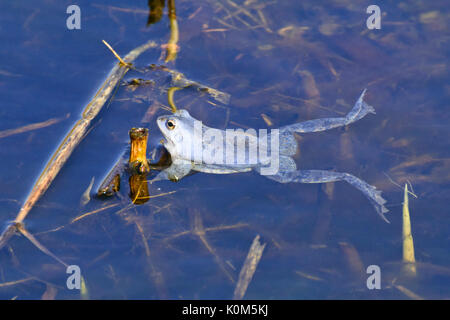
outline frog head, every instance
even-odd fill
[[[174,114],[161,116],[157,118],[157,124],[166,141],[162,142],[164,146],[170,154],[173,160],[178,158],[187,160],[191,158],[191,150],[195,136],[195,131],[194,131],[196,122],[201,124],[201,122],[192,117],[187,110],[177,110]]]

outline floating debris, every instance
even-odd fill
[[[424,298],[418,295],[409,289],[401,285],[398,285],[394,284],[394,287],[404,294],[410,298],[414,300],[424,300]]]
[[[302,272],[298,270],[296,270],[295,273],[304,278],[315,281],[323,281],[325,280],[321,278],[313,275]]]
[[[315,79],[312,73],[306,70],[303,70],[298,72],[302,80],[303,89],[306,95],[309,99],[315,99],[319,97],[320,97],[320,93],[317,87]]]
[[[262,117],[264,121],[269,127],[273,125],[272,121],[266,114],[262,113],[261,116]]]
[[[143,86],[154,85],[155,83],[155,81],[138,78],[135,78],[128,81],[124,84],[127,88],[128,90],[132,92],[136,90],[139,87]]]
[[[233,300],[241,300],[244,296],[255,272],[263,253],[266,244],[261,244],[259,241],[260,237],[258,234],[254,239],[251,246],[243,266],[241,270],[239,275],[239,279],[236,285],[233,296]]]
[[[148,0],[149,13],[148,14],[147,27],[160,21],[162,17],[165,5],[165,0]]]
[[[119,206],[119,203],[116,203],[109,205],[86,213],[85,213],[73,219],[72,219],[70,223],[73,223],[84,218],[93,214],[98,213],[113,207]]]
[[[416,271],[415,261],[414,246],[412,234],[411,229],[411,225],[409,209],[408,190],[407,184],[405,184],[404,192],[403,211],[402,219],[403,223],[402,235],[403,243],[403,256],[404,270],[406,274],[412,276],[416,276],[417,270]]]
[[[0,131],[0,139],[3,138],[14,135],[39,129],[47,127],[55,124],[70,117],[70,113],[65,116],[66,117],[57,118],[53,118],[42,122],[26,125],[19,128]]]
[[[124,60],[119,57],[121,62],[113,68],[93,98],[84,110],[81,119],[77,121],[69,132],[62,141],[57,149],[50,159],[36,182],[14,221],[3,232],[0,236],[0,249],[5,245],[9,238],[13,235],[16,224],[21,224],[35,204],[47,190],[52,182],[59,172],[76,147],[85,136],[92,121],[98,114],[109,99],[125,74],[130,68],[132,62],[142,53],[148,49],[156,47],[156,42],[150,41],[133,50],[125,56]],[[118,55],[112,50],[115,55]],[[108,45],[111,50],[112,48]]]
[[[56,296],[58,291],[56,287],[50,284],[46,284],[46,289],[42,296],[41,295],[41,300],[55,300]]]
[[[347,264],[349,269],[356,279],[361,279],[365,274],[365,270],[364,265],[357,250],[356,249],[353,245],[347,242],[339,242],[339,245],[344,255]]]
[[[342,28],[342,26],[338,24],[331,22],[327,22],[322,24],[319,26],[319,32],[324,35],[326,36],[330,36],[336,33],[339,29],[340,28]]]
[[[90,195],[95,179],[95,177],[92,177],[91,181],[89,185],[85,191],[82,195],[81,199],[80,200],[80,204],[81,206],[85,206],[90,200]]]
[[[171,77],[171,84],[173,87],[186,88],[191,88],[196,90],[202,93],[206,93],[214,99],[219,102],[224,104],[228,104],[230,100],[230,94],[226,93],[202,84],[192,80],[186,78],[184,74],[180,72],[166,67],[167,66],[161,65],[151,64],[146,68],[142,71],[161,71],[169,73]]]
[[[11,281],[0,283],[0,288],[11,286],[12,286],[23,283],[30,281],[35,280],[35,277],[28,277],[23,279],[12,281]]]

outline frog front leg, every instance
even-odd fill
[[[172,162],[172,163],[169,167],[161,171],[156,177],[149,181],[151,183],[161,180],[169,180],[175,182],[179,181],[180,180],[185,176],[189,174],[192,168],[192,165],[190,161],[184,160],[176,160]]]
[[[369,113],[375,113],[374,108],[363,101],[366,90],[365,88],[352,109],[345,117],[329,118],[316,119],[285,126],[280,128],[280,134],[287,132],[294,133],[292,132],[303,133],[323,131],[347,125],[359,120],[365,116]]]

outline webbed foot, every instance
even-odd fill
[[[364,96],[366,92],[366,89],[364,89],[351,111],[344,117],[330,118],[321,118],[293,124],[285,126],[280,128],[280,135],[284,134],[287,132],[291,133],[295,132],[300,133],[316,132],[323,131],[339,127],[348,125],[356,121],[361,119],[369,113],[375,113],[374,108],[363,101]]]

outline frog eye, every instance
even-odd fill
[[[170,119],[166,121],[166,127],[170,130],[176,129],[175,128],[175,121]]]

